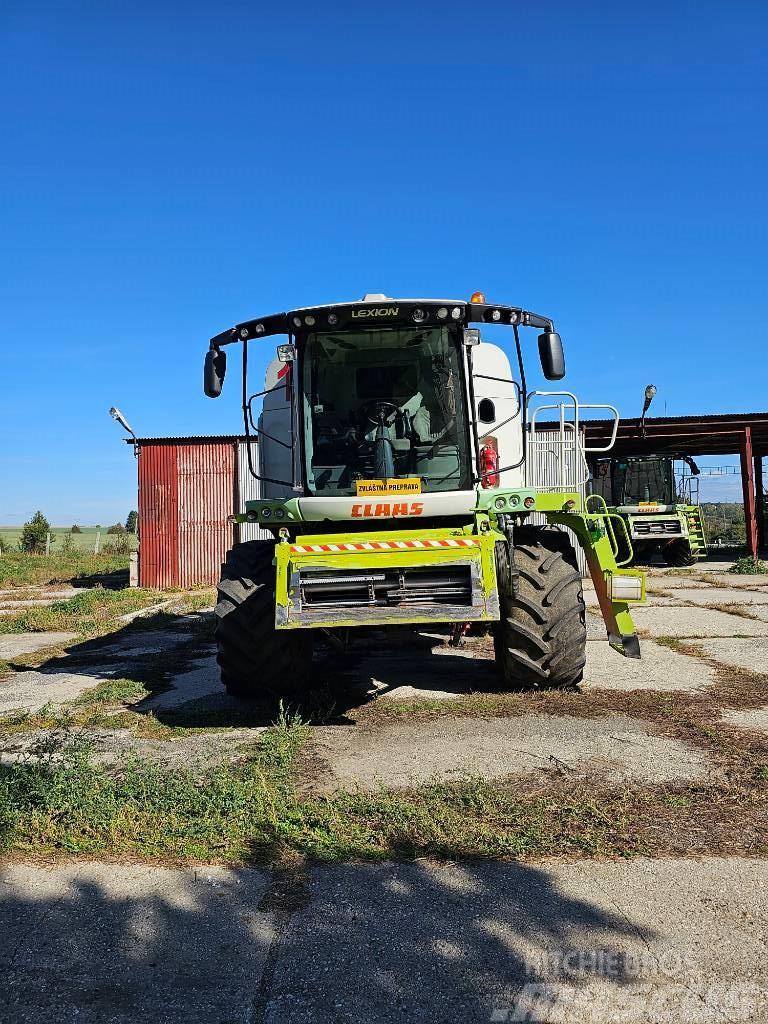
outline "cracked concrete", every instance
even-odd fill
[[[78,634],[70,632],[35,632],[30,633],[0,634],[0,659],[8,660],[18,656],[31,653],[51,647],[58,647],[67,645],[77,638]]]
[[[701,752],[676,741],[651,735],[641,721],[617,714],[594,719],[529,714],[517,717],[439,718],[427,721],[404,720],[367,728],[314,727],[311,738],[312,753],[327,768],[317,776],[317,785],[327,792],[340,786],[367,789],[405,787],[437,781],[449,781],[471,776],[494,779],[565,765],[579,773],[658,782],[681,778],[696,779],[707,775],[707,759]]]
[[[768,704],[761,707],[752,709],[729,709],[723,712],[722,721],[746,730],[762,732],[768,734]]]
[[[711,640],[697,640],[693,646],[722,665],[745,669],[760,674],[768,674],[768,637],[761,638],[738,638]]]
[[[722,604],[751,605],[768,605],[768,591],[754,591],[741,588],[709,587],[705,586],[700,588],[680,588],[674,591],[674,601],[699,605]]]
[[[115,763],[133,754],[156,762],[183,767],[199,771],[221,764],[234,762],[245,756],[267,728],[265,727],[232,728],[213,731],[197,731],[192,734],[165,739],[137,736],[126,729],[88,729],[87,740],[93,745],[93,762],[105,764]],[[14,733],[5,739],[0,754],[0,763],[34,761],[47,756],[41,748],[52,735],[48,730],[35,730],[28,733]]]

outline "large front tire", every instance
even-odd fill
[[[668,566],[675,567],[688,567],[693,566],[696,562],[696,558],[693,554],[688,540],[683,538],[673,540],[666,544],[662,552],[665,561]]]
[[[565,688],[581,682],[586,658],[586,637],[585,614],[581,577],[572,545],[564,532],[544,527],[523,526],[514,531],[514,568],[517,574],[516,579],[510,570],[506,544],[497,544],[496,553],[501,611],[500,621],[495,624],[494,642],[497,661],[505,687],[516,689]]]
[[[257,540],[236,545],[227,555],[218,587],[218,599],[215,611],[215,634],[218,650],[217,657],[223,684],[229,694],[252,699],[265,696],[278,697],[294,695],[305,686],[310,669],[311,655],[311,640],[306,631],[279,631],[275,629],[275,595],[274,542]]]

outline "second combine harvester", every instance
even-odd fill
[[[544,378],[557,381],[566,374],[562,344],[551,320],[518,307],[488,302],[477,292],[470,301],[392,298],[369,293],[361,301],[298,309],[243,322],[212,339],[205,364],[205,393],[218,397],[225,376],[227,344],[243,344],[243,411],[248,447],[250,471],[260,480],[261,499],[248,502],[238,518],[271,531],[273,538],[234,545],[223,567],[216,608],[218,659],[226,690],[241,696],[297,694],[309,681],[313,637],[321,630],[482,621],[493,623],[496,658],[503,683],[510,688],[564,687],[580,681],[586,657],[585,607],[575,551],[563,527],[569,526],[584,549],[611,645],[629,658],[641,655],[628,606],[644,599],[644,574],[617,566],[617,535],[624,523],[604,510],[589,512],[580,496],[588,474],[580,426],[581,405],[569,391],[527,391],[519,328],[536,328]],[[251,396],[246,382],[249,348],[275,336],[285,336],[267,370],[265,391]],[[513,332],[516,374],[504,349],[482,340],[479,325],[507,326]]]

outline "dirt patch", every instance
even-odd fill
[[[659,782],[682,778],[697,779],[707,775],[707,757],[676,740],[650,735],[639,721],[620,714],[594,719],[527,714],[514,718],[442,718],[430,721],[388,723],[376,729],[321,727],[313,730],[311,744],[314,755],[328,766],[322,786],[327,792],[339,786],[357,786],[363,789],[400,788],[437,781],[444,782],[476,775],[484,779],[498,779],[542,770]]]

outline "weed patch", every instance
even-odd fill
[[[766,762],[743,762],[733,776],[708,785],[614,787],[559,778],[505,784],[476,778],[404,791],[340,792],[325,798],[299,795],[292,785],[292,765],[308,733],[304,723],[285,719],[264,733],[255,754],[242,763],[208,770],[202,777],[183,767],[169,769],[136,757],[111,770],[94,764],[88,742],[82,738],[53,737],[24,762],[0,767],[0,840],[6,850],[23,853],[129,857],[175,860],[281,863],[302,858],[329,860],[432,857],[447,858],[537,858],[551,856],[617,856],[736,852],[763,855],[768,849],[763,819],[766,784]]]
[[[162,595],[156,591],[140,589],[110,590],[96,588],[67,599],[54,602],[47,606],[29,607],[7,616],[0,617],[0,633],[67,631],[79,633],[83,636],[97,636],[112,628],[113,621],[121,615],[147,607],[157,602]]]
[[[212,769],[202,777],[182,766],[170,770],[145,759],[129,758],[114,771],[95,764],[87,737],[53,733],[20,763],[0,765],[0,846],[22,852],[86,854],[139,855],[148,857],[245,859],[253,848],[276,855],[282,831],[290,817],[291,790],[290,769],[295,754],[306,738],[307,728],[301,721],[283,716],[262,737],[255,755],[243,764]]]

